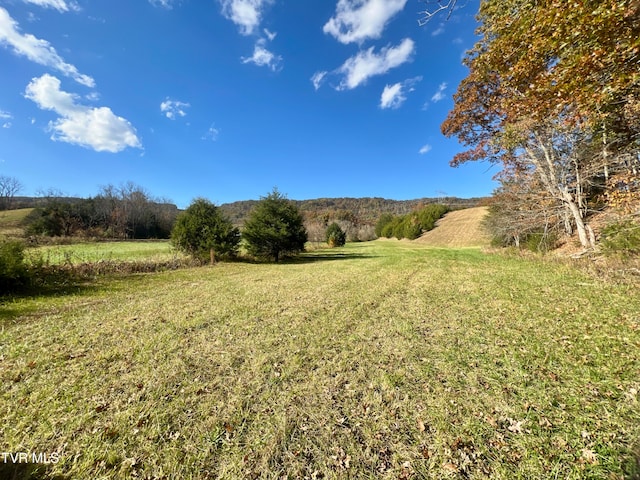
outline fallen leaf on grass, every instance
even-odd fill
[[[591,464],[594,465],[598,463],[597,453],[590,449],[586,449],[582,449],[582,455],[580,460],[585,463]]]
[[[450,462],[447,462],[442,465],[442,469],[447,473],[454,474],[452,473],[456,473],[459,471],[458,467],[454,464]]]

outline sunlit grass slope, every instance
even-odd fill
[[[30,208],[25,208],[23,209],[19,209],[3,211],[0,211],[0,236],[20,236],[23,232],[23,223],[26,216],[34,209]]]
[[[101,260],[106,261],[158,261],[169,260],[177,256],[182,257],[180,253],[172,247],[168,241],[120,241],[118,242],[99,242],[77,243],[66,245],[41,246],[27,251],[29,258],[42,259],[51,264],[69,263],[74,264],[96,262]]]
[[[482,254],[477,250],[431,249],[415,243],[376,241],[308,254],[303,260],[279,265],[236,263],[138,276],[106,282],[75,296],[15,300],[3,303],[0,336],[0,447],[4,452],[59,452],[59,463],[38,467],[44,475],[65,474],[74,479],[99,478],[372,478],[631,478],[636,469],[640,435],[640,297],[630,288],[603,284],[560,266]]]

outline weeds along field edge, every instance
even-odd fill
[[[0,376],[4,387],[0,396],[0,446],[4,452],[55,453],[58,461],[29,466],[43,479],[61,475],[71,478],[631,478],[638,473],[640,418],[638,396],[640,389],[640,301],[630,287],[603,283],[559,265],[483,253],[474,249],[435,249],[409,242],[378,241],[313,252],[283,264],[234,263],[119,278],[69,296],[15,299],[0,306],[5,311],[0,336]]]

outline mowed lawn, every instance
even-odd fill
[[[306,254],[302,260],[280,264],[233,263],[108,280],[71,295],[6,301],[0,307],[0,447],[2,451],[59,454],[57,464],[10,467],[0,462],[0,475],[36,473],[37,478],[104,479],[115,478],[184,479],[305,478],[309,479],[496,478],[502,479],[573,478],[613,479],[638,478],[640,451],[640,296],[635,288],[606,284],[558,265],[460,249],[435,249],[411,242],[377,241]]]

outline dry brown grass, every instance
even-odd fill
[[[476,207],[467,209],[455,211],[449,213],[436,223],[436,228],[422,235],[416,242],[435,247],[469,247],[488,246],[490,242],[490,237],[482,226],[482,221],[488,212],[488,207]]]

